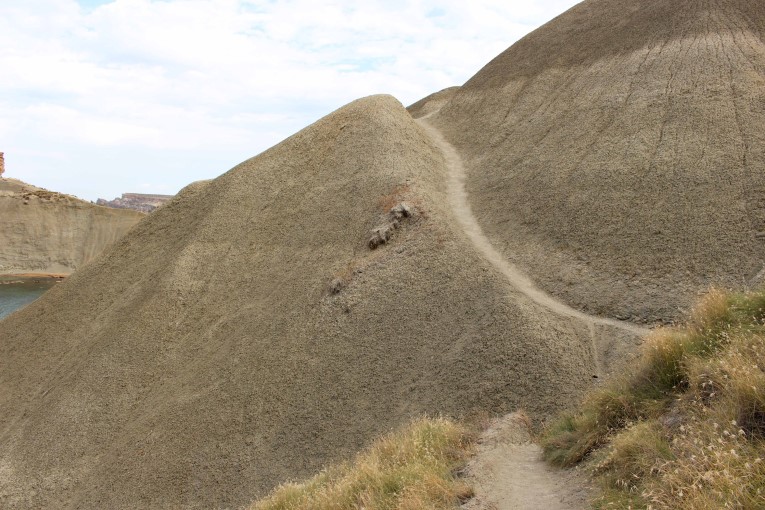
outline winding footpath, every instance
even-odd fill
[[[448,193],[453,211],[469,239],[482,255],[504,275],[513,286],[536,303],[558,314],[578,319],[593,327],[597,325],[614,327],[639,336],[647,334],[650,330],[625,321],[594,316],[575,309],[553,297],[537,287],[534,282],[497,250],[483,232],[471,209],[465,187],[466,173],[462,160],[456,150],[443,136],[440,131],[427,122],[427,118],[423,117],[417,121],[441,151],[445,159],[449,173]]]
[[[476,489],[477,497],[466,504],[465,510],[529,510],[541,508],[552,510],[577,510],[587,508],[590,488],[583,475],[570,471],[552,470],[542,459],[540,447],[532,441],[516,414],[498,420],[483,434],[476,456],[468,468],[468,475]],[[427,119],[431,114],[416,120],[442,152],[448,169],[448,194],[451,208],[467,236],[480,253],[506,278],[512,286],[536,303],[559,315],[580,320],[588,326],[595,369],[602,374],[598,343],[598,326],[614,327],[639,337],[646,335],[650,330],[628,322],[590,315],[569,306],[538,288],[533,281],[499,252],[483,232],[471,209],[465,187],[466,173],[462,160],[456,150]]]

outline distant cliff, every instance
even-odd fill
[[[123,235],[135,224],[143,218],[145,214],[129,210],[116,210],[98,206],[71,196],[38,188],[14,179],[0,178],[0,269],[0,275],[17,274],[69,274],[90,260]]]
[[[174,195],[143,194],[131,193],[124,193],[121,197],[110,201],[103,199],[97,199],[97,205],[119,209],[130,209],[148,213],[172,199]]]

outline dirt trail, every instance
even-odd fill
[[[431,114],[417,121],[443,153],[449,172],[449,195],[452,208],[463,229],[474,245],[486,259],[494,265],[510,282],[518,290],[535,302],[558,314],[579,319],[590,325],[593,343],[597,343],[595,325],[612,326],[642,337],[651,330],[630,323],[613,319],[593,316],[575,309],[559,301],[536,286],[533,281],[495,249],[490,240],[486,237],[472,212],[465,187],[466,173],[461,159],[455,148],[446,140],[439,130],[428,123],[427,119]],[[597,359],[595,363],[598,368],[600,364]]]
[[[480,439],[477,453],[467,467],[467,476],[477,495],[463,506],[463,510],[578,510],[588,508],[592,494],[588,477],[576,470],[556,470],[546,465],[542,459],[540,447],[532,442],[525,420],[521,415],[515,413],[496,420]]]
[[[584,475],[575,471],[552,470],[542,459],[540,447],[534,443],[522,416],[515,413],[496,420],[482,436],[476,456],[468,467],[468,475],[476,491],[476,496],[463,507],[467,510],[519,510],[543,508],[547,510],[576,510],[588,508],[591,492],[588,481]],[[448,187],[451,206],[464,231],[481,254],[499,270],[517,290],[554,313],[584,321],[588,325],[592,344],[593,360],[598,374],[603,370],[599,355],[597,326],[612,326],[641,337],[651,330],[626,322],[588,315],[557,300],[537,287],[529,278],[497,251],[483,232],[471,210],[465,186],[466,173],[459,155],[438,130],[426,121],[434,112],[419,119],[419,123],[443,153],[449,173]]]

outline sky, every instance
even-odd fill
[[[5,152],[5,176],[89,200],[114,198],[126,192],[173,194],[195,180],[214,178],[356,98],[381,93],[393,94],[405,106],[446,87],[461,84],[522,36],[576,4],[579,0],[329,0],[0,0],[0,152]]]

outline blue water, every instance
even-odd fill
[[[6,316],[30,303],[39,297],[47,290],[56,284],[52,282],[27,282],[29,283],[11,284],[0,284],[0,320]]]

